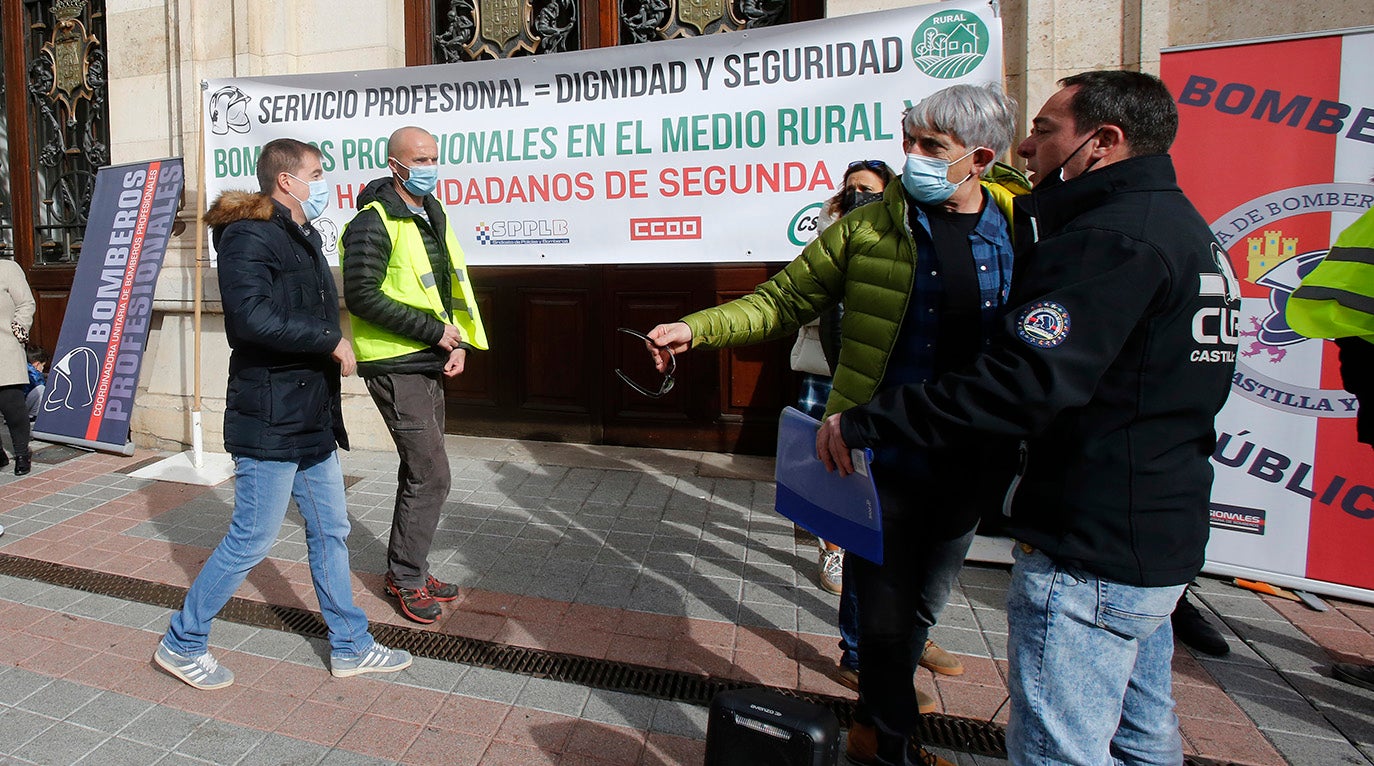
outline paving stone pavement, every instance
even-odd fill
[[[430,558],[434,575],[465,587],[434,630],[501,643],[835,695],[848,693],[831,678],[836,658],[835,599],[815,585],[816,543],[774,513],[771,460],[730,455],[448,437],[454,484]],[[210,639],[215,654],[237,674],[234,686],[216,692],[197,692],[157,669],[148,661],[171,612],[160,607],[0,575],[0,762],[49,764],[700,764],[704,758],[705,708],[426,658],[391,678],[332,679],[326,668],[327,645],[295,634],[218,621]],[[1187,752],[1240,765],[1374,763],[1374,694],[1329,678],[1332,659],[1374,660],[1374,607],[1332,600],[1325,614],[1202,577],[1191,592],[1227,636],[1232,653],[1218,660],[1177,648],[1174,682]],[[125,472],[144,459],[88,454],[20,478],[0,476],[0,553],[186,587],[225,530],[233,500],[232,482],[211,488],[135,479]],[[1005,723],[1006,568],[969,565],[932,637],[963,660],[967,672],[955,678],[919,672],[916,684],[936,695],[945,713]],[[343,453],[353,531],[349,541],[357,600],[375,624],[407,625],[381,588],[397,461],[394,453]],[[244,599],[316,610],[300,518],[290,513],[270,555],[237,593]],[[1003,761],[941,751],[958,764],[995,764]]]

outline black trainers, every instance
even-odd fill
[[[31,452],[20,453],[16,452],[14,459],[14,475],[21,476],[29,474],[31,470]]]
[[[459,588],[456,584],[443,582],[438,580],[431,575],[427,576],[426,589],[430,595],[435,601],[442,602],[450,602],[456,600],[459,596]]]
[[[424,624],[434,623],[442,613],[442,609],[426,588],[408,589],[397,586],[388,573],[385,587],[388,594],[397,598],[403,614],[409,619]]]
[[[1177,638],[1190,648],[1214,656],[1223,656],[1229,652],[1229,646],[1220,632],[1207,621],[1198,608],[1189,601],[1185,593],[1179,600],[1171,617],[1173,629]]]
[[[1332,672],[1333,678],[1370,690],[1374,690],[1374,665],[1341,662],[1333,665]]]
[[[0,468],[3,468],[9,465],[10,459],[3,449],[0,449]]]

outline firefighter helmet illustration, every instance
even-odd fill
[[[224,135],[231,131],[237,133],[247,133],[250,127],[248,112],[250,98],[236,86],[225,86],[214,92],[209,99],[209,120],[212,132],[217,135]]]
[[[92,404],[100,369],[100,361],[95,352],[86,347],[77,347],[52,366],[46,399],[43,407],[44,411],[75,410],[88,407]]]

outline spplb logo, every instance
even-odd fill
[[[912,40],[912,56],[917,67],[927,75],[941,79],[955,79],[969,74],[984,60],[989,48],[989,31],[975,13],[968,11],[946,11],[929,16],[917,29]]]

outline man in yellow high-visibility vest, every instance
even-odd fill
[[[439,603],[457,599],[458,586],[437,580],[428,569],[428,557],[441,509],[449,493],[451,481],[443,434],[445,416],[443,379],[463,373],[469,350],[489,347],[463,257],[444,206],[433,194],[438,178],[438,151],[436,139],[421,127],[404,127],[391,134],[388,150],[390,175],[370,182],[358,196],[359,211],[340,238],[345,301],[350,312],[358,368],[397,446],[401,464],[388,549],[387,593],[397,598],[403,615],[422,624],[436,622],[442,611]]]
[[[1287,303],[1286,318],[1295,331],[1310,338],[1332,338],[1339,349],[1340,371],[1344,387],[1357,398],[1359,405],[1356,428],[1358,441],[1374,446],[1374,209],[1370,209],[1343,231],[1320,264],[1304,278]],[[1338,679],[1374,691],[1374,665],[1341,662],[1333,664],[1333,676]]]

